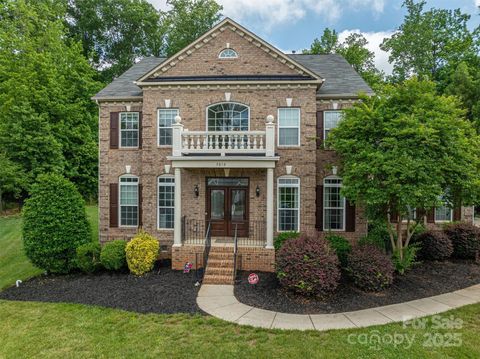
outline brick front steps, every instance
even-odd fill
[[[203,284],[234,284],[234,278],[233,280],[234,270],[234,260],[233,247],[217,247],[213,246],[210,250],[207,266],[204,277]]]

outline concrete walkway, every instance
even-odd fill
[[[449,293],[402,303],[351,312],[332,314],[317,314],[305,315],[281,313],[252,307],[239,302],[234,295],[234,285],[202,285],[197,298],[197,303],[202,310],[215,317],[238,324],[266,328],[309,330],[321,330],[353,328],[384,324],[409,320],[415,318],[436,314],[466,305],[480,302],[480,284],[468,288]]]

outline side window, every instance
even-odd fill
[[[162,176],[158,178],[158,229],[174,229],[174,213],[175,191],[175,180],[173,176]]]
[[[299,210],[300,196],[300,179],[295,177],[280,177],[278,180],[277,191],[278,195],[277,208],[277,227],[278,231],[299,231],[300,209]]]
[[[337,127],[341,120],[343,116],[342,111],[325,111],[324,114],[324,135],[322,139],[327,140],[329,132],[333,129]]]
[[[345,214],[346,202],[344,197],[340,193],[342,185],[342,181],[341,178],[331,176],[324,179],[323,208],[323,217],[324,231],[345,231]]]
[[[119,117],[120,125],[120,148],[134,148],[139,146],[139,112],[121,112]]]
[[[278,108],[278,146],[300,146],[300,108]]]
[[[119,178],[119,202],[120,226],[138,226],[139,218],[138,214],[139,214],[138,208],[139,206],[139,181],[138,177],[125,175]]]
[[[172,125],[175,121],[175,117],[179,114],[179,109],[158,109],[158,121],[157,142],[159,146],[172,145]]]

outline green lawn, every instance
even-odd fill
[[[434,328],[435,323],[430,318],[424,328],[404,328],[400,323],[362,329],[320,332],[311,332],[267,330],[239,326],[209,317],[182,315],[145,315],[117,310],[83,305],[0,301],[0,358],[26,358],[35,357],[58,358],[196,358],[424,358],[480,358],[480,342],[477,337],[480,332],[480,305],[473,305],[442,314],[443,319],[451,318],[463,321],[457,328]],[[20,233],[21,218],[17,217],[0,218],[0,286],[12,284],[16,278],[26,278],[40,272],[30,265],[22,253]],[[97,209],[90,206],[88,214],[96,229]],[[390,341],[391,337],[404,342],[396,345]],[[374,344],[379,335],[382,341],[378,346]],[[461,340],[461,346],[448,346]],[[373,340],[370,344],[365,340]]]

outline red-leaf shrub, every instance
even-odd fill
[[[287,240],[276,254],[276,273],[281,285],[290,290],[304,295],[319,296],[324,296],[334,291],[338,286],[341,274],[339,267],[339,260],[334,250],[330,248],[329,244],[326,240],[318,238],[314,238],[303,235],[300,238]]]
[[[353,280],[356,286],[367,291],[379,291],[384,289],[391,285],[393,281],[394,268],[391,259],[377,247],[373,245],[363,245],[354,247],[348,257],[348,266],[347,271]]]
[[[462,222],[449,225],[445,228],[445,233],[450,239],[453,245],[453,256],[457,258],[461,258],[472,259],[476,258],[477,253],[480,249],[480,229],[472,224]]]
[[[444,232],[440,231],[435,231],[431,230],[425,232],[421,234],[415,238],[415,242],[420,245],[420,249],[418,254],[421,259],[432,260],[443,260],[448,258],[452,255],[453,251],[453,247],[452,243],[450,239]]]

